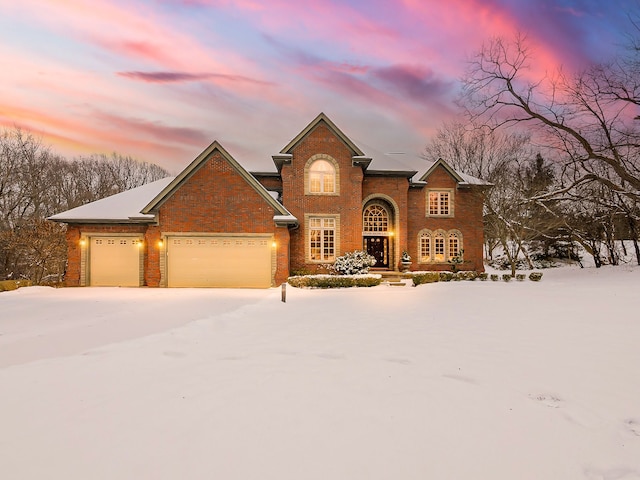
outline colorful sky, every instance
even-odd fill
[[[0,0],[0,127],[17,127],[37,133],[53,150],[68,157],[85,154],[116,152],[158,164],[176,173],[216,139],[239,161],[252,170],[273,170],[272,157],[321,112],[325,112],[364,152],[405,152],[408,159],[417,156],[434,130],[457,113],[454,102],[468,58],[488,37],[525,32],[535,47],[539,72],[561,65],[566,69],[578,68],[591,60],[607,58],[619,46],[629,25],[626,15],[640,6],[638,0],[308,0]]]

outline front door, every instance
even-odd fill
[[[383,268],[388,268],[389,264],[388,257],[389,259],[388,246],[389,244],[387,236],[368,236],[364,237],[365,249],[368,254],[373,256],[376,260],[374,267]]]

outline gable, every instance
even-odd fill
[[[220,203],[224,197],[224,205],[228,208],[233,206],[234,201],[239,205],[244,203],[243,192],[245,188],[272,208],[274,216],[283,217],[291,217],[290,213],[270,195],[268,191],[246,170],[216,141],[207,148],[149,203],[142,210],[143,215],[157,211],[194,177],[194,182],[202,181],[197,177],[206,177],[218,184],[219,189],[213,189],[208,193],[202,192],[198,195],[191,194],[191,198],[182,198],[183,201],[212,201],[214,205]],[[204,168],[212,169],[221,174],[218,176],[205,175],[205,171],[199,172]],[[233,188],[227,188],[231,185],[224,182],[234,177]],[[291,219],[293,224],[295,219]],[[233,176],[228,175],[232,172]]]
[[[324,125],[341,141],[342,141],[349,150],[352,157],[362,157],[365,155],[330,119],[323,113],[321,113],[310,123],[293,139],[280,151],[280,154],[292,154],[294,149],[312,132],[320,125]]]

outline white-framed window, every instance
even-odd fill
[[[419,246],[420,250],[419,254],[420,262],[422,263],[431,262],[431,255],[432,249],[431,245],[432,241],[432,235],[431,231],[425,231],[420,234]]]
[[[460,252],[460,241],[457,232],[448,232],[448,243],[447,260],[451,260],[453,258],[458,256]]]
[[[363,231],[368,233],[375,232],[387,232],[389,228],[389,215],[387,210],[382,205],[373,204],[366,208],[363,214]]]
[[[316,160],[311,165],[309,169],[309,193],[318,194],[328,193],[333,195],[336,191],[336,172],[334,167],[328,160]]]
[[[442,216],[453,217],[453,189],[447,190],[429,190],[427,193],[427,216]]]
[[[336,219],[332,217],[310,217],[308,221],[309,237],[309,260],[315,262],[321,262],[334,261],[336,254]]]
[[[433,261],[438,262],[445,262],[445,235],[441,232],[439,232],[434,235],[434,244]]]
[[[418,238],[418,256],[420,263],[444,263],[456,257],[462,256],[462,233],[458,230],[448,230],[450,231],[439,230],[433,231],[426,229],[419,231]]]

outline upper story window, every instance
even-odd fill
[[[324,193],[334,194],[336,191],[336,172],[334,166],[329,162],[325,160],[316,160],[311,165],[309,169],[309,193],[321,194]]]
[[[453,217],[453,190],[429,190],[427,196],[427,216],[446,216]]]

